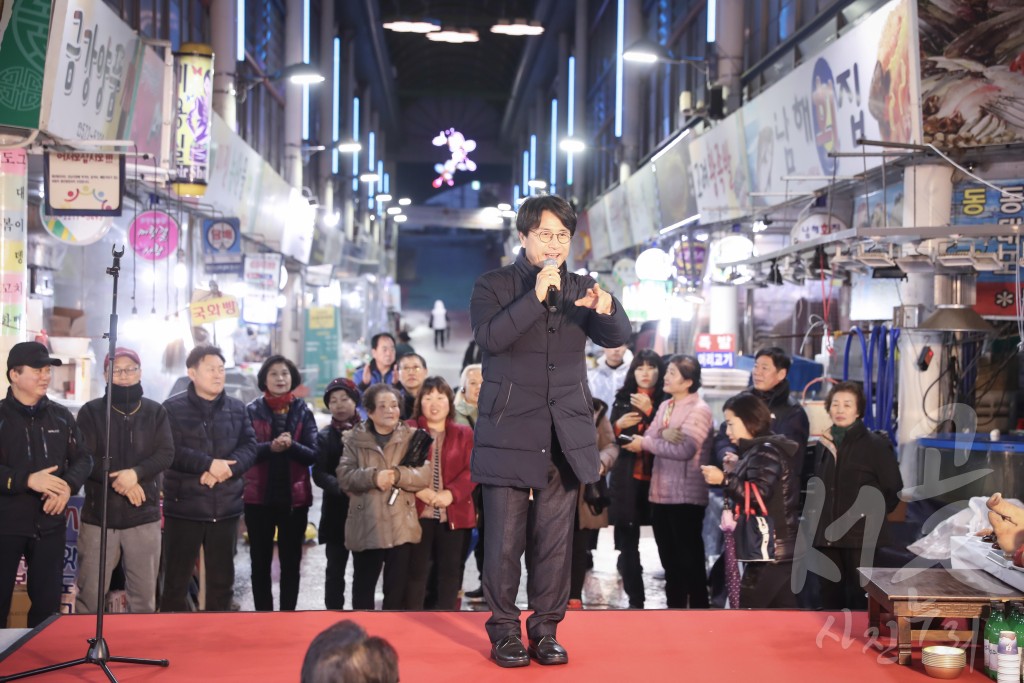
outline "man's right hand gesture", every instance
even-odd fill
[[[58,468],[56,465],[36,472],[29,475],[27,482],[28,488],[41,494],[45,497],[51,496],[56,497],[63,495],[70,496],[70,488],[66,482],[53,474]]]
[[[233,476],[230,466],[236,464],[236,460],[213,459],[209,469],[200,476],[200,483],[211,488],[217,484],[225,482]]]

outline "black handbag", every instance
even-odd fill
[[[773,519],[768,515],[766,507],[756,486],[745,481],[744,507],[741,513],[738,505],[736,511],[736,528],[734,532],[736,551],[736,559],[741,562],[771,562],[775,560],[775,531]],[[760,509],[760,515],[751,506],[751,489]]]
[[[596,516],[601,514],[608,506],[611,503],[607,481],[604,477],[600,477],[596,482],[585,484],[583,491],[583,497],[584,501],[588,506],[592,514]]]

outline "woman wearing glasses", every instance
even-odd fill
[[[254,602],[257,611],[272,611],[271,568],[276,533],[280,566],[280,610],[294,611],[299,588],[302,550],[312,498],[310,468],[317,459],[317,430],[313,414],[303,399],[294,396],[293,392],[301,382],[301,375],[293,362],[279,355],[272,355],[264,362],[257,376],[257,384],[264,394],[246,407],[256,435],[256,463],[245,473],[244,508],[250,548]]]
[[[92,613],[103,606],[97,596],[103,485],[108,485],[107,518],[108,523],[106,567],[103,576],[103,596],[108,589],[112,572],[120,560],[124,568],[128,606],[132,613],[154,612],[156,608],[156,590],[161,548],[159,481],[161,473],[171,464],[174,454],[172,435],[165,408],[159,403],[143,397],[140,356],[130,348],[118,347],[115,351],[112,367],[109,475],[104,483],[102,458],[106,455],[106,395],[88,402],[80,409],[77,420],[86,449],[95,455],[93,470],[85,485],[85,499],[78,545],[79,555],[78,593],[76,599],[76,613]],[[111,370],[111,361],[108,356],[104,363],[104,374]]]

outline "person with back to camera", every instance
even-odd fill
[[[375,609],[374,591],[383,568],[383,610],[403,609],[409,580],[412,549],[421,539],[421,528],[417,517],[415,493],[430,484],[432,474],[429,461],[418,467],[401,465],[414,430],[399,419],[399,391],[388,384],[374,384],[363,396],[368,419],[342,435],[343,453],[337,469],[338,482],[351,501],[345,527],[345,542],[353,557],[352,609]]]
[[[522,249],[513,264],[478,277],[469,304],[474,340],[483,348],[483,378],[472,462],[473,480],[482,485],[487,530],[483,578],[484,595],[492,611],[486,625],[493,660],[501,667],[527,666],[532,655],[541,664],[567,664],[569,655],[556,638],[557,624],[563,619],[568,602],[572,528],[579,484],[597,481],[599,467],[592,399],[587,385],[585,349],[588,338],[605,347],[626,343],[632,328],[621,304],[589,277],[568,272],[565,265],[576,224],[576,212],[563,198],[548,195],[527,198],[518,211],[516,225]],[[528,651],[522,644],[517,596],[523,552],[529,553],[531,570],[526,592],[533,614],[527,619]]]
[[[273,611],[271,571],[276,534],[280,570],[280,610],[295,611],[300,583],[300,567],[312,493],[309,470],[316,460],[317,429],[314,416],[305,401],[292,393],[301,383],[301,373],[292,361],[280,355],[272,355],[264,361],[257,375],[258,386],[265,394],[248,404],[247,411],[256,435],[256,462],[245,474],[244,507],[250,547],[254,603],[256,611]]]
[[[613,527],[614,544],[619,553],[617,568],[623,579],[623,586],[630,608],[643,609],[645,605],[645,589],[639,548],[641,527],[650,524],[649,488],[653,466],[653,454],[643,449],[640,441],[639,451],[620,448],[619,456],[615,461],[609,478],[611,501],[609,520]],[[610,417],[615,434],[624,442],[643,435],[650,427],[657,411],[665,397],[663,382],[665,367],[660,355],[648,348],[637,352],[631,363],[623,386],[617,393]]]
[[[813,523],[815,549],[840,569],[839,581],[831,581],[822,569],[817,569],[822,609],[838,611],[844,609],[865,609],[867,605],[865,591],[860,582],[856,567],[873,565],[874,552],[864,561],[861,555],[866,541],[875,547],[883,538],[865,532],[884,529],[885,515],[896,508],[903,483],[895,452],[887,436],[867,429],[862,420],[867,401],[859,385],[852,382],[840,382],[831,388],[825,403],[833,424],[823,432],[815,451],[815,475],[818,480],[812,479],[807,501],[822,500],[821,509],[808,509],[804,518]],[[861,509],[858,522],[837,537],[826,533],[829,526],[852,510],[856,504]],[[814,495],[813,488],[823,486],[823,496]]]
[[[95,613],[106,602],[98,597],[99,555],[103,486],[109,486],[107,502],[107,552],[102,595],[106,595],[112,572],[120,561],[123,566],[128,604],[131,613],[150,613],[156,611],[156,593],[161,551],[159,480],[174,458],[174,445],[167,413],[161,404],[143,396],[140,356],[132,349],[117,347],[112,362],[108,355],[104,360],[104,375],[112,367],[110,439],[110,462],[107,482],[102,481],[102,459],[107,451],[107,395],[91,400],[80,409],[77,420],[85,443],[98,457],[86,485],[78,543],[79,571],[77,580],[76,613]]]
[[[45,346],[37,342],[19,342],[12,347],[7,358],[7,379],[10,384],[5,398],[0,403],[0,516],[3,528],[0,532],[0,626],[6,626],[20,559],[24,553],[28,571],[28,593],[31,603],[27,619],[28,628],[34,628],[59,611],[62,592],[66,527],[65,510],[71,495],[81,487],[92,469],[93,459],[69,410],[45,396],[51,380],[51,366],[62,365],[61,359],[51,358]]]
[[[310,644],[304,657],[300,678],[300,683],[398,683],[399,679],[397,654],[392,646],[383,638],[375,636],[368,637],[362,627],[350,620],[342,620],[319,633]]]
[[[443,350],[445,345],[446,337],[446,332],[449,326],[448,322],[449,318],[447,311],[442,301],[438,298],[429,314],[430,318],[430,327],[434,332],[434,346],[435,350]]]
[[[312,476],[315,483],[323,489],[323,496],[319,529],[319,542],[326,544],[325,608],[330,609],[344,609],[345,573],[350,551],[345,547],[344,531],[350,501],[340,486],[336,472],[342,453],[342,435],[360,423],[361,419],[357,411],[360,401],[360,393],[354,382],[346,378],[336,378],[327,385],[324,395],[324,402],[332,417],[330,426],[318,432],[317,443],[317,459],[312,470]]]
[[[797,599],[791,587],[791,578],[796,536],[799,523],[799,472],[793,467],[796,444],[784,436],[771,433],[771,413],[766,403],[753,394],[743,393],[728,400],[724,406],[727,433],[740,453],[734,472],[725,472],[713,464],[701,468],[708,484],[723,487],[728,500],[740,506],[744,504],[745,486],[748,482],[757,489],[775,526],[775,559],[770,562],[746,562],[740,589],[740,606],[744,608],[797,608]],[[758,506],[751,491],[752,507]]]
[[[699,465],[709,460],[714,425],[710,408],[697,393],[701,385],[701,366],[695,357],[675,354],[667,363],[663,385],[667,399],[662,402],[650,427],[642,437],[636,437],[625,449],[635,452],[641,449],[654,454],[649,493],[653,531],[665,574],[667,608],[709,608],[704,545],[702,534],[704,514],[708,499],[708,488]]]
[[[472,496],[475,485],[471,480],[469,467],[473,441],[473,429],[453,422],[453,392],[442,377],[427,377],[417,398],[410,426],[426,430],[434,438],[431,448],[432,480],[431,485],[417,492],[417,509],[422,532],[421,541],[413,547],[406,609],[423,610],[431,567],[437,570],[437,609],[457,610],[458,593],[462,582],[463,558],[476,517]]]

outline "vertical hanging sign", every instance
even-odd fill
[[[27,221],[27,156],[24,150],[0,150],[0,241],[0,337],[14,338],[12,342],[20,340],[24,327],[24,312],[26,293],[26,277],[25,252]]]
[[[181,44],[181,50],[174,53],[177,78],[177,98],[175,140],[175,164],[176,180],[172,185],[176,193],[182,196],[201,196],[205,195],[209,172],[210,150],[212,127],[212,90],[214,55],[210,46],[194,43]]]

